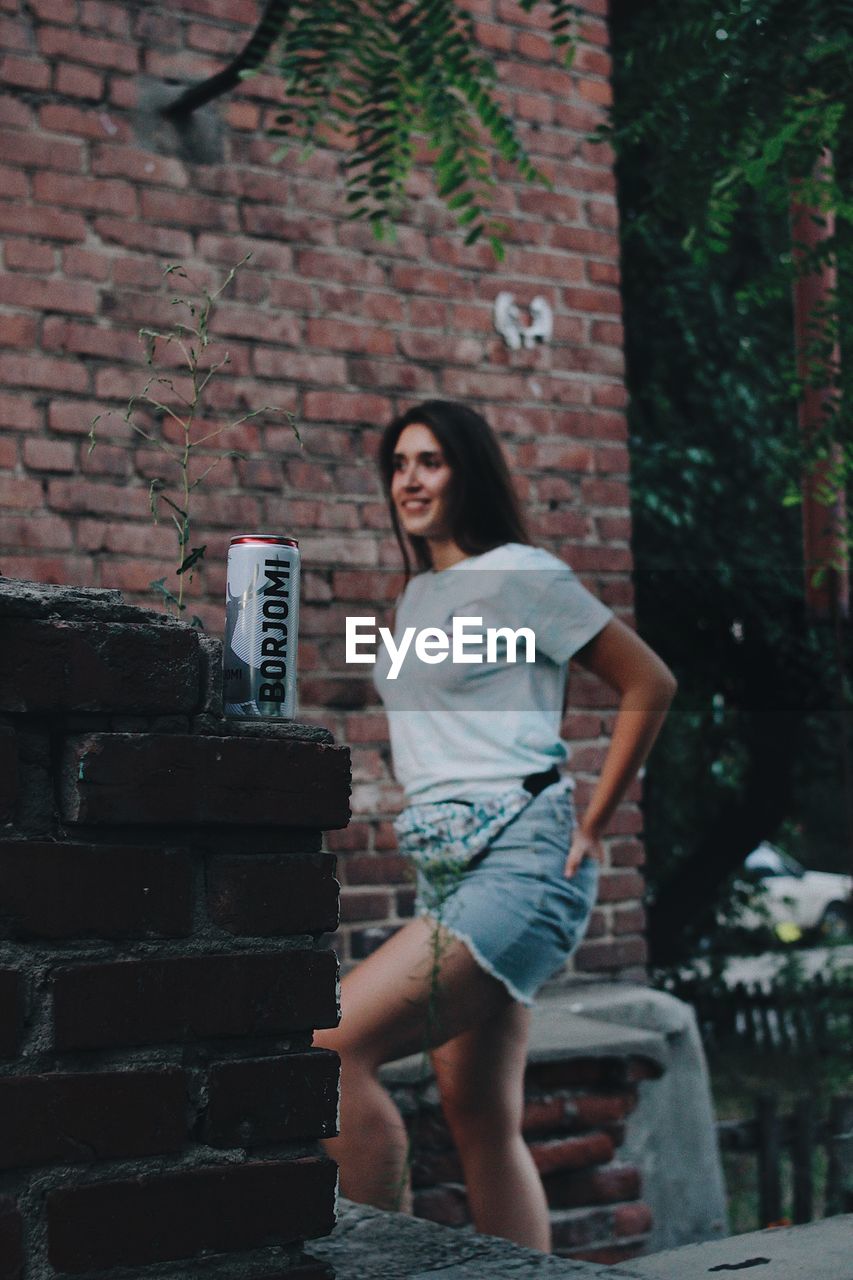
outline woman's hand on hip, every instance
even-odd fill
[[[579,868],[584,857],[589,857],[600,863],[604,861],[604,847],[602,839],[586,833],[581,829],[576,827],[564,871],[565,878],[572,878]]]

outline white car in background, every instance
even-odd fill
[[[792,857],[768,842],[763,842],[745,858],[740,878],[761,891],[739,914],[737,922],[741,927],[751,929],[770,926],[783,940],[794,941],[802,934],[816,930],[823,939],[843,939],[853,935],[853,907],[850,902],[853,891],[853,876],[807,870]]]

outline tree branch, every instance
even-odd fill
[[[272,47],[280,36],[291,7],[292,0],[267,0],[260,22],[244,48],[228,66],[211,77],[185,90],[171,103],[161,109],[161,114],[169,120],[185,119],[196,110],[239,85],[242,72],[257,70],[263,63]]]

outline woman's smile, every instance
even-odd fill
[[[406,532],[415,536],[436,539],[448,538],[450,530],[449,507],[452,472],[440,444],[429,428],[421,424],[410,424],[401,433],[394,452],[391,495],[401,523]]]

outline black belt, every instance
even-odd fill
[[[550,770],[529,775],[523,780],[522,784],[523,788],[529,792],[534,797],[540,794],[543,790],[552,785],[560,780],[560,775],[559,770],[555,767],[548,769]]]

